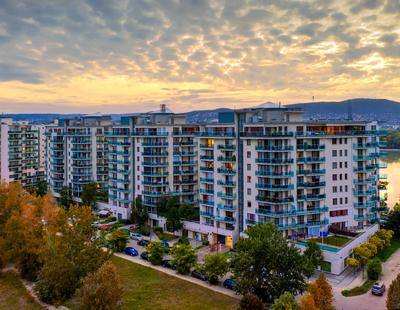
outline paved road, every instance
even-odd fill
[[[386,309],[385,302],[386,302],[387,292],[382,296],[374,296],[369,292],[363,295],[351,297],[344,297],[341,293],[342,288],[334,288],[335,306],[337,310],[382,310]],[[400,250],[399,250],[391,256],[388,261],[383,264],[383,273],[381,279],[385,284],[387,289],[388,289],[391,283],[397,276],[400,272]]]

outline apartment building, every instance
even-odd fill
[[[108,179],[109,175],[108,170],[108,143],[106,138],[106,134],[111,126],[112,122],[110,116],[102,116],[94,115],[67,119],[63,119],[51,125],[46,126],[46,170],[47,182],[57,197],[62,187],[69,187],[75,200],[79,201],[84,184],[95,182],[99,190],[108,190]]]
[[[15,121],[11,118],[0,118],[0,153],[1,157],[0,168],[0,177],[2,181],[9,182],[20,182],[23,186],[28,187],[35,186],[39,182],[45,180],[45,145],[44,126],[31,124],[25,121]]]

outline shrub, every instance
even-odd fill
[[[240,310],[263,310],[266,308],[265,307],[261,299],[255,295],[253,294],[247,294],[243,296],[240,302]]]
[[[382,266],[381,262],[378,258],[374,258],[374,259],[368,262],[367,266],[367,270],[368,278],[371,280],[377,280],[379,277],[382,271]]]
[[[163,228],[161,227],[155,226],[157,227],[153,227],[154,234],[155,233],[161,233],[159,234],[163,233]]]
[[[140,227],[139,228],[137,231],[139,233],[145,236],[149,236],[150,234],[150,230],[149,226],[145,225]]]
[[[104,310],[117,310],[122,308],[122,287],[120,278],[114,265],[108,261],[101,266],[96,272],[90,274],[84,278],[82,287],[77,292],[79,305],[79,309],[84,310],[95,310],[99,309]]]
[[[149,261],[154,265],[160,265],[166,252],[166,250],[165,248],[160,241],[152,241],[147,247],[149,254]]]

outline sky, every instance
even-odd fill
[[[175,112],[222,107],[235,108],[251,107],[264,102],[279,102],[283,104],[313,101],[330,101],[361,97],[390,99],[400,101],[400,0],[314,0],[310,1],[278,0],[126,0],[122,1],[98,0],[0,0],[0,113],[37,113],[47,112],[70,113],[110,113],[139,112],[153,110],[163,103]]]

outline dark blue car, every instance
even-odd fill
[[[233,291],[238,291],[238,286],[237,282],[233,279],[231,278],[226,279],[223,283],[223,286],[228,289],[235,290]]]
[[[138,252],[135,248],[131,247],[127,247],[126,249],[125,247],[124,253],[131,256],[138,256]]]

